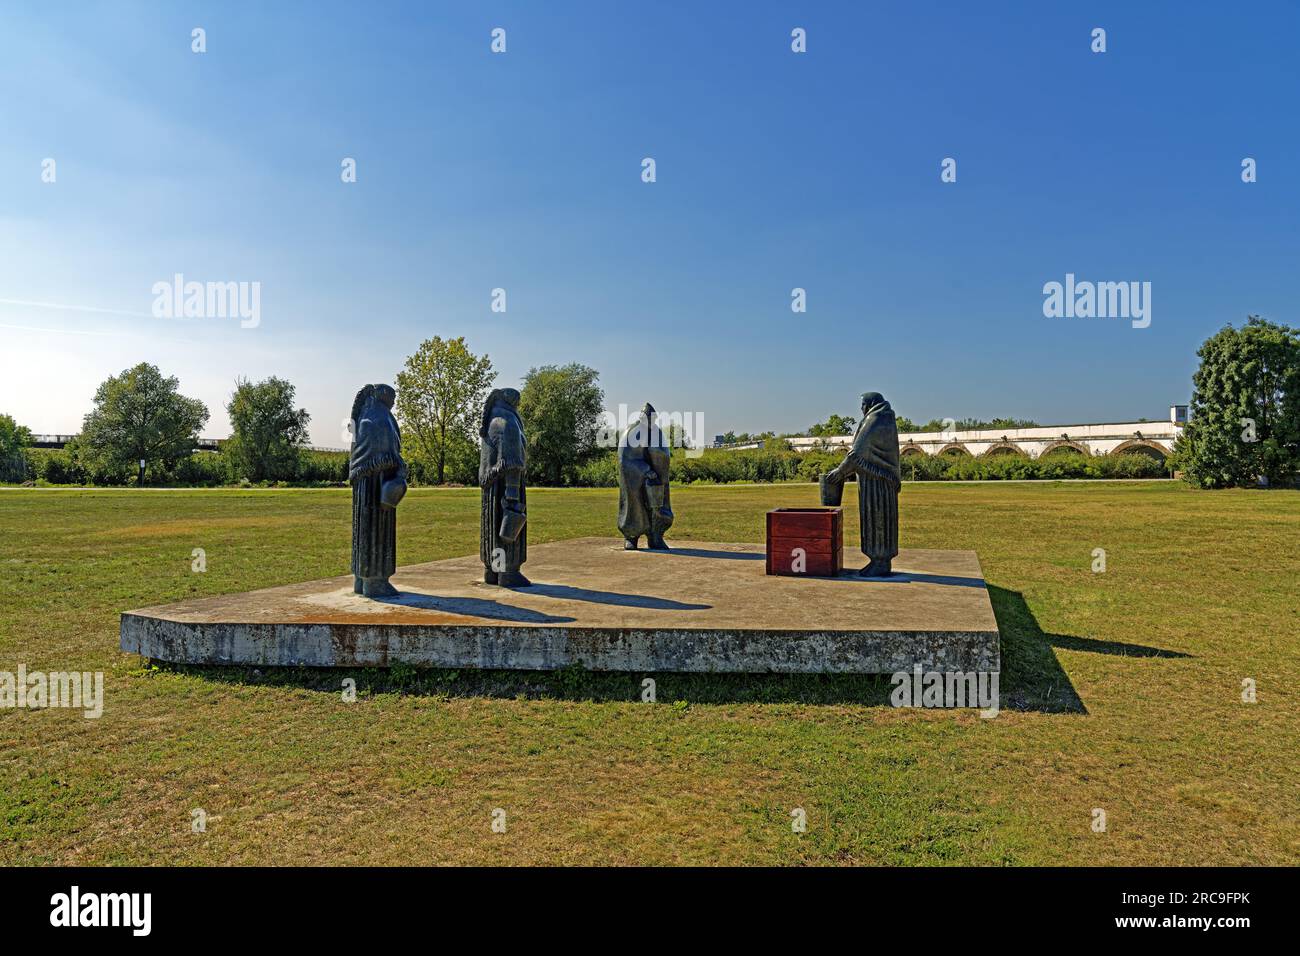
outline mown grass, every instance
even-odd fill
[[[108,703],[99,721],[70,712],[0,710],[0,863],[597,863],[1182,864],[1295,863],[1300,856],[1300,776],[1297,772],[1300,492],[1194,492],[1178,484],[905,485],[902,501],[902,546],[977,549],[1004,636],[1003,713],[991,721],[966,713],[890,709],[885,678],[657,675],[659,704],[640,703],[641,674],[371,670],[352,672],[153,667],[116,649],[119,611],[199,594],[233,592],[337,574],[347,566],[349,498],[345,491],[0,491],[0,669],[104,670]],[[676,540],[761,540],[767,508],[815,503],[811,485],[675,488]],[[478,499],[472,490],[413,490],[401,507],[399,555],[402,564],[474,552]],[[530,541],[610,534],[615,495],[609,490],[530,490]],[[1242,678],[1257,681],[1258,703],[1241,702]],[[357,679],[358,701],[342,701],[341,677]],[[191,572],[191,549],[206,550],[207,573]],[[807,811],[807,833],[791,832],[793,808]],[[191,832],[191,810],[207,812],[206,833]],[[506,833],[491,832],[493,809],[506,810]],[[1093,807],[1106,810],[1107,832],[1092,831]],[[1094,548],[1106,549],[1107,571],[1092,573]]]

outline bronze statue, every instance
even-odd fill
[[[396,571],[396,508],[407,490],[407,467],[400,455],[400,433],[392,411],[395,399],[395,390],[389,385],[366,385],[356,396],[351,412],[352,434],[349,468],[349,478],[353,495],[352,557],[351,565],[355,592],[372,598],[397,595],[397,591],[387,580]]]
[[[673,523],[669,487],[670,452],[655,421],[655,409],[647,402],[637,419],[630,424],[619,443],[619,492],[618,527],[625,539],[625,550],[637,550],[639,536],[646,535],[649,549],[668,550],[663,535]]]
[[[525,436],[517,408],[521,395],[515,388],[493,389],[487,398],[482,415],[479,477],[481,499],[480,557],[483,562],[485,583],[509,587],[525,587],[531,583],[519,570],[527,558],[525,463]]]
[[[865,577],[884,577],[892,575],[891,560],[898,552],[898,495],[901,483],[897,426],[894,411],[880,393],[868,392],[862,396],[862,418],[855,432],[851,448],[839,466],[821,477],[822,505],[839,505],[844,481],[855,476],[858,484],[862,550],[871,562],[857,573]]]

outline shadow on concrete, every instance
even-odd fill
[[[387,605],[430,610],[453,614],[514,622],[544,624],[560,624],[575,622],[576,618],[556,615],[482,599],[458,597],[443,597],[415,592],[403,592],[396,596],[371,599]]]
[[[654,550],[646,548],[639,548],[638,552],[650,555],[671,556],[680,556],[702,558],[766,561],[765,553],[739,552],[671,546],[668,550]]]
[[[710,609],[712,605],[702,604],[692,604],[646,595],[637,595],[589,589],[579,587],[538,583],[534,582],[531,586],[519,589],[523,593],[540,595],[563,600],[573,600],[619,606],[661,610],[685,611]]]

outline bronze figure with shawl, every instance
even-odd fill
[[[510,587],[525,587],[531,583],[519,570],[527,558],[525,455],[526,445],[522,422],[518,412],[520,393],[513,388],[493,389],[486,400],[481,418],[479,482],[481,494],[480,556],[484,566],[484,583]]]
[[[671,507],[669,483],[670,452],[655,418],[655,409],[648,402],[621,438],[618,451],[618,471],[619,500],[617,525],[625,540],[625,550],[637,550],[639,536],[645,535],[649,549],[668,550],[663,534],[672,526],[674,517]]]
[[[387,580],[396,571],[396,508],[407,490],[407,467],[400,455],[400,433],[392,411],[395,399],[395,390],[389,385],[366,385],[356,396],[351,412],[352,436],[349,465],[349,481],[353,491],[352,566],[355,592],[372,598],[397,595],[397,591]]]
[[[821,477],[822,505],[839,505],[844,481],[855,477],[858,485],[862,551],[871,561],[857,573],[865,577],[883,577],[892,575],[891,561],[898,554],[898,496],[901,482],[897,425],[893,409],[880,393],[868,392],[862,396],[862,419],[856,429],[851,447],[841,464]]]

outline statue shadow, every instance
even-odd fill
[[[576,619],[572,617],[552,615],[526,608],[518,607],[491,600],[459,597],[444,597],[416,592],[402,592],[395,596],[371,599],[377,602],[398,607],[415,608],[468,616],[523,623],[550,624],[573,623]]]
[[[1020,593],[989,585],[988,590],[1002,638],[1002,671],[1000,680],[1004,708],[1023,711],[1087,714],[1087,709],[1053,651],[1057,648],[1116,656],[1160,658],[1188,658],[1189,654],[1143,645],[1044,632]]]
[[[847,571],[834,578],[818,578],[819,580],[848,581],[863,583],[873,583],[889,585],[915,583],[929,583],[950,586],[985,588],[985,582],[983,578],[906,572],[896,572],[888,577],[862,577],[854,571]]]
[[[596,590],[566,585],[547,584],[534,582],[530,586],[520,589],[523,593],[540,595],[551,598],[647,609],[679,611],[705,610],[710,609],[711,605],[685,603],[657,597]]]
[[[638,548],[636,553],[664,556],[679,556],[703,558],[764,561],[767,557],[762,553],[725,551],[671,546],[668,550],[656,550],[645,548]]]

